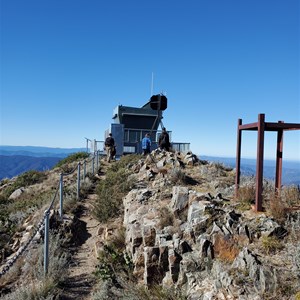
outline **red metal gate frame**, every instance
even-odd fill
[[[263,211],[262,204],[263,178],[264,143],[264,135],[265,131],[277,131],[277,140],[276,163],[275,186],[275,191],[277,192],[281,189],[282,181],[282,165],[283,143],[283,132],[289,130],[300,130],[300,124],[296,123],[284,123],[284,121],[279,121],[276,123],[265,122],[265,114],[258,114],[258,122],[246,124],[242,125],[242,119],[238,119],[237,134],[236,164],[235,194],[236,198],[238,198],[238,193],[240,182],[240,172],[241,152],[242,130],[249,130],[258,132],[257,141],[257,147],[256,170],[256,192],[255,207],[255,211]]]

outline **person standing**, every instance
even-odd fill
[[[114,138],[113,138],[111,133],[109,133],[109,134],[105,141],[105,145],[107,156],[107,160],[109,163],[112,159],[113,157],[112,153],[113,155],[114,146],[115,148],[115,143]]]
[[[146,133],[144,138],[142,140],[142,145],[143,155],[146,155],[150,153],[151,146],[151,142],[150,135],[149,133]]]
[[[168,132],[167,132],[165,127],[163,127],[162,130],[162,132],[159,137],[158,144],[160,149],[163,150],[169,151],[170,147],[170,143],[169,136]]]

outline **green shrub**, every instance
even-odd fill
[[[110,170],[112,171],[116,171],[122,169],[129,169],[136,163],[141,159],[141,155],[135,154],[129,154],[131,155],[126,155],[122,156],[120,160],[115,163],[111,165]]]
[[[4,198],[8,198],[14,191],[22,187],[26,187],[32,185],[43,182],[47,177],[45,173],[39,171],[31,170],[19,175],[13,184],[9,186],[2,191],[2,196],[3,194]]]
[[[56,164],[54,168],[59,167],[61,167],[66,164],[69,164],[73,162],[88,158],[89,157],[89,153],[85,152],[78,152],[73,154],[72,154],[65,158],[61,160]]]
[[[122,212],[122,199],[130,190],[133,184],[133,181],[128,179],[129,175],[132,174],[130,167],[141,157],[137,155],[126,155],[121,158],[120,161],[113,163],[107,171],[106,176],[97,186],[96,191],[98,198],[95,203],[94,216],[101,222],[105,222],[112,218],[119,216]]]
[[[120,228],[122,229],[117,230],[110,240],[103,248],[98,254],[98,263],[95,274],[103,280],[107,280],[110,279],[114,285],[118,286],[120,284],[118,278],[127,280],[132,277],[132,273],[134,265],[129,257],[125,251],[125,228]]]
[[[121,214],[122,208],[122,199],[130,189],[132,183],[128,179],[128,173],[123,169],[121,169],[116,172],[108,171],[105,179],[98,184],[96,191],[98,198],[95,204],[95,215],[97,219],[101,222],[105,222],[112,218],[117,216]]]

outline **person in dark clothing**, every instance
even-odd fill
[[[165,127],[163,127],[162,130],[162,132],[159,137],[158,144],[160,149],[163,150],[169,151],[170,147],[169,135],[168,132],[167,132]]]
[[[107,161],[110,162],[113,158],[113,152],[115,147],[115,143],[114,138],[113,139],[111,132],[108,137],[107,137],[105,141],[105,145],[107,156]]]
[[[150,153],[151,145],[151,141],[149,132],[148,134],[147,132],[145,136],[142,140],[142,145],[143,155],[146,155]]]

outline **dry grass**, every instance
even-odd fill
[[[299,187],[295,186],[287,186],[276,192],[274,190],[267,192],[269,193],[264,192],[264,202],[270,215],[275,218],[278,222],[283,223],[286,219],[290,210],[294,208],[299,208],[300,202],[300,191]]]
[[[170,177],[169,175],[170,181],[174,184],[185,184],[186,182],[186,176],[184,172],[179,168],[173,168],[170,172]]]
[[[161,230],[162,229],[168,226],[173,226],[175,221],[175,217],[173,213],[171,212],[169,208],[165,206],[160,209],[160,217],[158,226]]]
[[[270,200],[268,211],[271,216],[279,222],[283,222],[286,219],[287,215],[287,205],[285,201],[279,196],[274,192],[273,193]]]
[[[118,289],[113,286],[111,282],[106,281],[104,282],[100,282],[96,292],[93,295],[92,300],[104,300],[109,299],[114,300],[118,299],[119,300],[186,300],[187,298],[182,292],[175,288],[165,288],[159,285],[155,285],[148,288],[135,282],[128,282],[124,285],[122,289]]]
[[[283,188],[281,191],[281,197],[286,204],[287,202],[288,207],[292,207],[296,206],[296,207],[300,205],[300,186],[292,185],[293,186],[288,186]]]
[[[19,258],[12,269],[4,278],[6,278],[6,285],[14,279],[14,290],[0,299],[9,300],[40,299],[49,300],[54,298],[58,284],[64,279],[68,257],[62,248],[65,241],[59,234],[54,235],[50,234],[49,255],[49,265],[47,277],[44,276],[43,261],[43,245],[41,245],[34,252],[33,248],[28,254],[25,260]],[[23,282],[17,286],[16,282]]]
[[[273,254],[277,251],[283,249],[284,246],[280,240],[274,236],[263,236],[261,239],[262,246],[266,254],[271,255],[269,254]]]
[[[247,183],[249,184],[240,187],[238,191],[238,195],[237,199],[234,200],[239,203],[238,208],[241,210],[249,210],[251,207],[255,202],[256,195],[255,191],[256,191],[254,183]]]
[[[238,245],[236,238],[232,236],[224,236],[218,233],[215,237],[214,248],[214,252],[216,256],[216,257],[225,262],[231,263],[236,258],[240,251]]]

